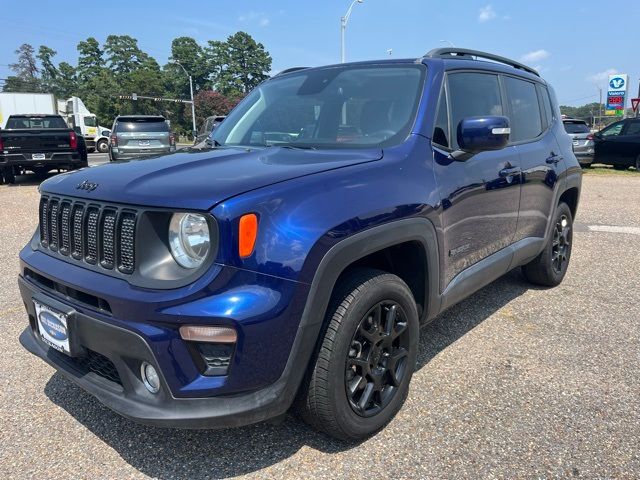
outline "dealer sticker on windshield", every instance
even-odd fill
[[[70,354],[69,335],[67,317],[65,314],[49,307],[34,300],[34,304],[39,331],[42,341],[51,347],[61,352]]]

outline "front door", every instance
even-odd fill
[[[505,115],[498,75],[466,71],[447,74],[446,87],[442,93],[433,137],[435,174],[442,205],[442,235],[443,239],[440,255],[442,265],[441,290],[445,289],[452,279],[463,270],[511,244],[516,230],[520,196],[520,168],[518,154],[514,146],[499,151],[482,152],[465,161],[451,160],[449,152],[458,148],[456,136],[457,127],[463,118],[475,116]]]

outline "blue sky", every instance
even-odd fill
[[[640,33],[634,21],[640,19],[640,0],[619,0],[611,10],[606,3],[590,0],[521,1],[366,0],[356,6],[347,29],[347,60],[361,60],[387,57],[390,48],[394,57],[416,57],[435,47],[446,45],[445,40],[458,46],[483,50],[517,59],[537,68],[555,88],[562,104],[577,105],[598,100],[597,85],[605,89],[608,72],[630,73],[631,96],[636,96],[640,74]],[[298,1],[288,0],[255,1],[251,0],[145,1],[73,2],[73,9],[56,2],[32,1],[28,5],[13,1],[2,0],[2,41],[0,45],[0,79],[10,74],[7,65],[15,60],[13,52],[20,43],[45,44],[58,51],[58,59],[75,63],[77,42],[92,35],[102,42],[108,34],[128,34],[137,38],[142,49],[164,63],[169,55],[171,39],[178,36],[191,36],[203,44],[208,40],[220,40],[239,30],[247,31],[258,41],[262,42],[273,57],[273,72],[297,65],[312,66],[339,62],[339,21],[351,0]]]

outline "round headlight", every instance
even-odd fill
[[[192,269],[200,266],[206,258],[210,248],[210,236],[209,227],[206,219],[203,215],[192,213],[175,213],[171,219],[169,229],[169,241],[172,254],[177,263],[183,267]]]

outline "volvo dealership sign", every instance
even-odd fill
[[[608,90],[606,107],[605,111],[606,115],[619,116],[624,116],[628,87],[628,74],[614,74],[609,76],[608,85]]]

